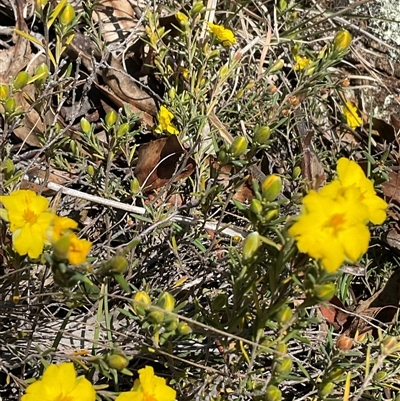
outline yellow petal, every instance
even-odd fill
[[[68,400],[75,401],[95,401],[96,397],[96,393],[94,389],[92,384],[85,378],[83,377],[79,377],[74,384],[74,387],[72,391],[68,393]]]

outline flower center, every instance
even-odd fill
[[[32,224],[33,222],[34,224],[37,220],[37,216],[38,217],[32,210],[28,209],[27,208],[24,212],[23,216],[25,221]]]
[[[341,230],[343,224],[345,220],[344,215],[345,214],[336,214],[332,216],[329,222],[329,225],[334,231],[336,233]]]

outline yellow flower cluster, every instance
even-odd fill
[[[209,30],[217,39],[223,46],[228,47],[235,44],[236,43],[236,39],[234,33],[229,29],[228,29],[221,25],[215,24],[209,22],[208,25]]]
[[[173,113],[169,111],[166,107],[162,105],[160,108],[158,115],[158,121],[159,123],[155,130],[156,133],[161,133],[166,132],[170,134],[175,135],[179,134],[179,132],[175,126],[172,122],[172,121],[174,117]]]
[[[295,55],[295,63],[294,68],[296,71],[299,70],[303,70],[307,68],[310,63],[310,61],[308,58],[300,56],[301,55]]]
[[[77,377],[73,363],[64,362],[59,365],[49,365],[46,369],[42,378],[29,385],[20,401],[95,401],[96,397],[96,393],[92,384],[83,376]],[[152,367],[148,366],[139,370],[139,379],[135,380],[132,390],[128,392],[122,392],[116,399],[116,401],[174,401],[176,397],[176,392],[170,387],[166,385],[165,379],[156,376]]]
[[[352,129],[354,129],[362,125],[362,119],[358,114],[356,106],[350,101],[346,101],[344,106],[343,107],[343,113],[346,120],[348,126]]]
[[[6,196],[0,196],[0,201],[4,206],[5,210],[2,214],[3,218],[10,223],[10,230],[13,234],[12,239],[14,248],[19,255],[27,255],[32,258],[38,258],[43,251],[45,244],[52,244],[56,246],[58,242],[63,240],[67,236],[69,240],[67,247],[67,257],[70,264],[79,264],[85,261],[92,244],[88,241],[79,239],[70,229],[77,229],[77,223],[73,220],[67,217],[58,217],[49,207],[49,202],[45,197],[38,195],[33,191],[29,190],[18,190]]]
[[[367,225],[370,222],[374,224],[382,224],[386,218],[387,203],[377,196],[372,182],[366,177],[359,164],[342,157],[338,162],[337,173],[338,177],[318,192],[312,190],[303,198],[303,210],[297,222],[293,224],[288,232],[296,239],[298,248],[302,252],[307,253],[313,258],[321,260],[323,268],[330,273],[337,271],[344,261],[355,262],[367,251],[370,237]]]

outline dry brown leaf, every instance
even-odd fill
[[[165,138],[157,139],[141,146],[138,152],[138,160],[134,173],[141,186],[144,186],[144,191],[146,192],[160,188],[167,184],[173,178],[174,182],[182,179],[191,175],[195,168],[195,161],[190,157],[184,171],[174,177],[176,169],[177,170],[180,157],[186,153],[182,147],[178,139],[174,134]]]
[[[391,171],[388,175],[389,175],[389,180],[385,182],[382,186],[382,191],[384,195],[390,202],[400,204],[400,172]]]

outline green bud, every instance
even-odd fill
[[[35,0],[35,8],[37,11],[41,11],[41,9],[45,7],[47,5],[48,1],[49,0]]]
[[[112,127],[115,123],[117,119],[117,113],[113,110],[112,110],[108,112],[105,117],[105,122],[107,127]]]
[[[3,101],[7,99],[9,94],[9,88],[8,86],[4,84],[0,84],[0,101]]]
[[[176,89],[173,87],[171,87],[168,92],[169,98],[171,99],[175,99],[176,95]]]
[[[91,125],[89,121],[86,118],[82,117],[80,121],[80,125],[82,130],[85,134],[89,134],[91,130]]]
[[[329,396],[333,391],[335,386],[334,383],[330,382],[325,382],[327,383],[322,383],[322,384],[319,389],[318,392],[319,397],[323,399]]]
[[[121,138],[121,137],[125,136],[128,131],[129,131],[130,125],[129,123],[122,123],[118,128],[117,133],[117,137]]]
[[[95,169],[94,169],[93,165],[88,165],[86,171],[87,169],[87,173],[90,177],[94,177],[95,173]]]
[[[230,160],[229,157],[224,149],[221,149],[218,153],[218,157],[217,159],[219,163],[219,164],[224,165],[228,163],[229,163]]]
[[[219,294],[218,294],[216,298],[212,301],[212,305],[211,305],[213,313],[214,312],[218,312],[222,310],[226,305],[227,301],[227,294],[223,293]]]
[[[289,322],[292,318],[293,314],[292,309],[287,305],[283,305],[276,314],[275,317],[277,322],[282,326]]]
[[[175,16],[179,23],[182,27],[188,26],[190,22],[188,17],[185,13],[179,12],[177,12]]]
[[[282,399],[282,394],[278,387],[273,385],[269,385],[266,390],[265,398],[265,401],[281,401]]]
[[[26,86],[30,77],[29,78],[29,74],[25,71],[20,71],[22,72],[19,72],[13,81],[13,85],[14,89],[19,90]]]
[[[265,144],[268,140],[270,138],[271,132],[270,128],[267,126],[261,126],[255,131],[253,139],[254,141],[255,142],[259,144]]]
[[[373,381],[375,382],[379,382],[383,380],[387,375],[387,373],[383,371],[382,371],[375,373],[373,377]]]
[[[294,167],[292,175],[292,178],[295,179],[299,177],[301,173],[301,168],[299,166],[295,166],[297,167]]]
[[[343,375],[344,371],[345,370],[339,367],[332,367],[327,376],[327,378],[331,381],[335,381],[340,380]]]
[[[274,208],[269,210],[265,213],[263,221],[265,222],[269,222],[276,219],[279,215],[279,208]]]
[[[282,181],[280,177],[276,175],[270,175],[266,177],[261,186],[262,194],[263,199],[267,201],[274,201],[278,197],[281,192],[282,188]]]
[[[165,316],[163,312],[162,311],[154,310],[148,314],[148,320],[152,323],[157,324],[161,324],[164,320]]]
[[[191,327],[185,322],[180,322],[178,326],[178,330],[179,334],[183,335],[187,335],[191,333],[192,331]]]
[[[313,295],[315,299],[319,302],[325,302],[331,300],[334,295],[335,295],[336,289],[335,284],[333,283],[328,283],[324,284],[318,284],[314,286],[313,291]]]
[[[49,75],[49,70],[46,64],[45,63],[41,63],[36,69],[35,71],[35,75],[33,76],[34,80],[35,87],[38,89],[44,85]]]
[[[59,20],[62,25],[67,25],[71,23],[75,17],[75,10],[73,6],[70,4],[68,2],[59,16]]]
[[[136,177],[130,181],[130,188],[131,192],[133,195],[137,195],[140,191],[140,184]]]
[[[202,13],[205,8],[203,2],[200,1],[195,3],[190,11],[190,14],[193,16],[197,14]]]
[[[53,244],[53,256],[56,261],[64,261],[68,259],[69,250],[70,244],[70,240],[69,235],[63,235],[60,239]]]
[[[279,11],[282,12],[286,10],[287,8],[287,0],[279,0]]]
[[[269,73],[273,73],[278,71],[281,70],[284,65],[284,61],[282,59],[278,59],[273,65],[269,71]]]
[[[126,368],[129,364],[129,359],[125,356],[121,354],[113,354],[107,357],[107,363],[110,368],[120,371]]]
[[[165,327],[166,331],[176,331],[179,325],[179,319],[175,317],[173,317],[172,320],[168,320],[166,323]]]
[[[124,256],[115,256],[110,259],[107,263],[108,268],[110,273],[122,274],[122,273],[126,272],[126,271],[128,267],[128,262]]]
[[[400,349],[398,341],[395,337],[391,336],[387,336],[389,337],[384,338],[381,343],[381,351],[383,355],[389,355],[395,352]]]
[[[230,147],[229,152],[233,157],[239,157],[244,154],[246,153],[248,144],[247,140],[243,137],[238,137],[236,138],[235,138]]]
[[[250,209],[253,213],[257,215],[261,215],[261,214],[263,210],[262,202],[255,198],[254,198],[251,200]]]
[[[274,372],[275,374],[280,376],[284,376],[290,373],[292,369],[293,365],[293,360],[292,362],[291,358],[283,358],[282,360],[278,360],[276,363]]]
[[[136,314],[140,316],[145,316],[148,309],[151,304],[151,300],[149,296],[146,292],[142,291],[140,291],[135,294],[132,300],[132,307]]]
[[[282,355],[286,355],[287,353],[287,344],[285,343],[280,343],[276,345],[275,350],[278,353],[277,357],[281,357]]]
[[[251,233],[245,238],[243,245],[243,254],[244,260],[248,260],[252,258],[254,256],[258,249],[261,243],[260,234],[256,231]]]
[[[175,300],[173,296],[173,295],[168,292],[163,292],[165,293],[162,293],[158,300],[157,305],[169,312],[171,312],[174,310],[175,304]]]
[[[337,32],[333,40],[334,50],[343,51],[347,50],[351,42],[352,38],[350,32],[346,30],[342,30],[342,31]]]
[[[9,97],[4,103],[4,108],[7,114],[11,114],[15,111],[16,107],[16,102],[14,97]]]

